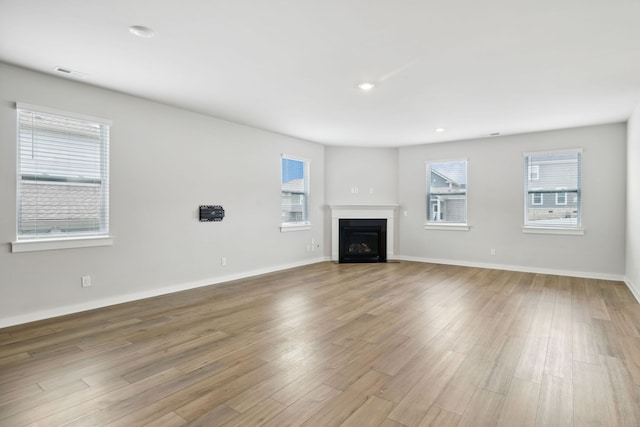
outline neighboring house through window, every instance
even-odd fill
[[[18,241],[41,239],[57,239],[73,237],[87,237],[106,236],[109,232],[109,137],[110,123],[104,120],[32,106],[18,104],[18,128],[17,233]]]
[[[580,229],[582,216],[581,195],[581,150],[569,150],[550,152],[528,153],[524,155],[525,196],[525,227],[567,229]]]
[[[427,193],[426,197],[427,201],[427,224],[455,224],[466,225],[467,221],[467,164],[466,160],[457,160],[455,161],[428,162],[426,166],[427,188]]]
[[[281,157],[281,230],[286,231],[296,229],[308,229],[310,225],[308,210],[309,186],[309,162],[305,160],[285,155]]]

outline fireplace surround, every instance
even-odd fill
[[[374,205],[343,205],[333,204],[329,206],[331,213],[331,261],[340,262],[340,242],[339,237],[340,219],[351,219],[386,220],[386,234],[385,245],[386,254],[383,258],[391,261],[394,257],[394,229],[395,211],[398,206],[394,204]]]

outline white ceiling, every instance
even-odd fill
[[[395,146],[482,137],[494,132],[508,134],[625,121],[640,100],[640,0],[169,0],[0,0],[0,61],[58,75],[54,68],[59,65],[88,75],[81,82],[113,89],[248,125],[330,145],[369,146]],[[131,35],[127,27],[138,24],[155,29],[156,36],[148,40]],[[357,89],[358,82],[373,81],[377,87],[368,93]],[[447,130],[441,134],[433,130],[441,126]]]

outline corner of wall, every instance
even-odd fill
[[[640,281],[640,269],[637,263],[637,259],[640,254],[640,214],[640,195],[638,191],[640,188],[639,181],[640,183],[640,102],[632,113],[627,123],[627,166],[626,170],[627,174],[626,220],[625,239],[625,282],[638,301],[640,302],[640,289],[637,285]]]
[[[640,289],[632,280],[627,277],[624,281],[627,287],[633,295],[636,300],[636,302],[640,303]]]

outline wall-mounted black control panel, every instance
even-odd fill
[[[222,221],[225,215],[225,212],[222,206],[216,205],[200,205],[199,210],[199,221],[203,222]]]

